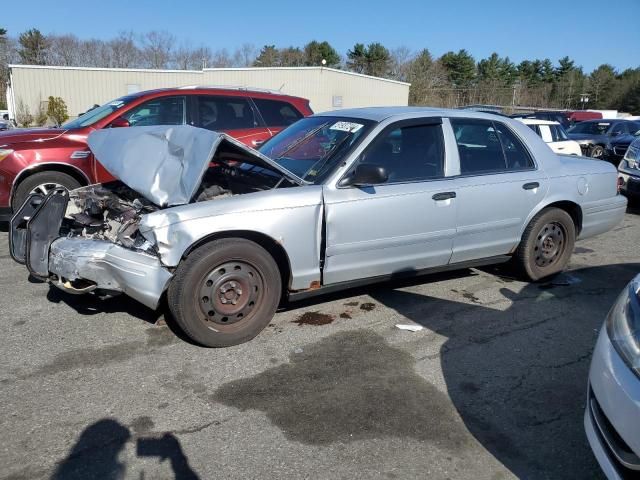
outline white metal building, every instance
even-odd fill
[[[359,74],[325,67],[224,68],[215,68],[199,70],[162,70],[9,65],[10,71],[7,99],[11,118],[15,118],[16,107],[22,102],[33,113],[51,96],[61,97],[67,104],[69,115],[73,118],[96,104],[101,104],[129,93],[150,89],[191,85],[250,87],[275,90],[309,99],[313,110],[317,112],[341,108],[373,106],[407,105],[410,84],[402,82]]]

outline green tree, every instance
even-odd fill
[[[322,60],[326,60],[326,66],[331,67],[335,67],[339,66],[341,59],[338,53],[327,41],[319,42],[313,40],[304,46],[303,50],[304,52],[304,63],[308,66],[317,66],[322,65]]]
[[[476,64],[474,59],[464,48],[455,53],[451,51],[444,54],[440,59],[440,61],[446,70],[450,81],[454,87],[470,87],[474,80],[476,75]]]
[[[602,108],[606,107],[606,100],[611,97],[609,94],[614,86],[616,79],[616,73],[614,67],[608,64],[603,64],[594,69],[589,76],[589,93],[591,93],[593,97],[593,101],[592,106],[596,108]]]
[[[62,98],[58,97],[49,96],[48,100],[47,115],[50,118],[59,126],[66,121],[69,117],[66,104]]]
[[[300,48],[296,47],[289,47],[278,50],[278,66],[292,67],[295,66],[301,66],[305,65],[305,54]]]
[[[279,66],[280,61],[280,57],[279,52],[274,45],[264,45],[254,62],[254,66],[261,67],[268,67]]]
[[[389,50],[381,44],[377,42],[368,45],[366,55],[367,67],[365,73],[369,75],[380,77],[387,77],[390,72],[391,56]]]
[[[356,43],[352,49],[347,51],[347,67],[348,69],[357,73],[365,73],[367,66],[367,49],[364,44],[360,43]]]
[[[20,34],[18,41],[20,46],[18,53],[23,64],[38,65],[44,65],[46,62],[46,57],[48,46],[48,42],[46,38],[39,30],[34,28]]]
[[[496,53],[494,52],[491,56],[478,62],[478,80],[482,82],[494,85],[511,86],[514,82],[517,75],[517,70],[514,64],[510,61],[508,57],[502,58]]]

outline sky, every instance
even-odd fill
[[[28,0],[2,2],[0,26],[7,29],[12,37],[34,26],[44,33],[73,33],[82,38],[110,39],[122,31],[146,32],[152,30],[167,30],[179,40],[195,47],[205,45],[213,49],[226,48],[231,51],[246,42],[259,47],[269,43],[279,47],[302,46],[310,40],[328,41],[343,55],[356,43],[380,42],[390,49],[405,46],[412,50],[429,49],[434,56],[464,48],[478,60],[495,52],[517,63],[524,59],[549,58],[554,62],[567,54],[588,72],[602,63],[612,64],[619,71],[640,66],[640,0],[617,0],[611,3],[600,0],[436,0],[408,1],[396,0],[338,1],[328,0],[238,1],[222,2],[214,0],[155,0],[55,1]]]

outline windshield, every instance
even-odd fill
[[[583,122],[575,125],[570,129],[568,133],[590,134],[597,135],[601,135],[605,134],[611,125],[611,122]]]
[[[75,119],[62,125],[62,128],[69,129],[82,128],[91,125],[100,120],[106,117],[115,111],[120,109],[127,104],[138,97],[134,95],[130,96],[126,96],[109,102],[99,107],[92,109]]]
[[[301,119],[266,142],[260,148],[260,152],[275,160],[280,165],[304,180],[317,184],[323,181],[371,128],[373,121],[341,117],[318,116]]]

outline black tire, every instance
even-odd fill
[[[523,274],[531,281],[538,281],[549,277],[561,272],[566,266],[574,249],[576,230],[572,217],[565,211],[557,208],[547,208],[538,213],[530,222],[524,232],[515,256],[516,263]]]
[[[31,192],[47,185],[59,185],[64,187],[68,190],[72,190],[80,187],[81,185],[79,181],[73,177],[65,173],[54,171],[46,171],[33,174],[18,184],[15,190],[11,203],[13,211],[16,212],[22,205]],[[46,194],[45,190],[37,193]]]
[[[214,240],[198,248],[188,255],[179,265],[167,293],[168,306],[178,325],[190,339],[202,345],[212,347],[225,347],[247,342],[260,333],[269,323],[273,317],[280,301],[282,288],[280,272],[274,259],[263,247],[249,240],[238,238]]]
[[[603,159],[604,157],[605,152],[604,148],[600,145],[595,145],[590,148],[589,152],[589,156],[592,158],[597,159]]]

